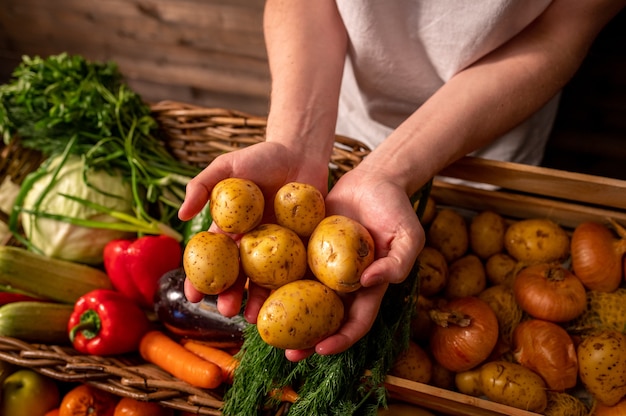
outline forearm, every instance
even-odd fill
[[[358,167],[365,171],[381,171],[395,182],[401,184],[410,195],[445,166],[466,154],[487,144],[514,127],[536,111],[550,99],[568,82],[580,65],[597,33],[622,7],[615,1],[577,1],[557,0],[532,24],[516,37],[476,63],[456,75],[400,126]],[[604,3],[603,7],[597,7],[597,3]]]
[[[264,18],[264,27],[272,84],[269,116],[268,117],[267,140],[281,143],[296,152],[310,155],[309,160],[320,160],[327,164],[332,149],[340,85],[347,45],[347,36],[334,1],[267,0]]]

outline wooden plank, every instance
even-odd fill
[[[141,80],[159,84],[189,88],[198,88],[204,90],[243,96],[248,96],[256,100],[267,100],[269,89],[269,80],[254,74],[219,68],[190,66],[173,63],[138,60],[131,56],[96,54],[89,46],[79,45],[75,47],[66,47],[65,52],[80,54],[90,59],[103,60],[111,59],[117,63],[123,75],[130,80]],[[20,45],[23,53],[32,55],[39,54],[44,56],[63,52],[48,44],[36,45]],[[163,97],[163,99],[173,99],[173,97]]]
[[[450,415],[459,416],[538,416],[537,413],[532,412],[507,406],[487,400],[462,394],[436,387],[392,376],[386,376],[385,381],[385,385],[392,398],[400,400]]]
[[[260,0],[252,0],[244,5],[227,2],[200,2],[191,0],[109,0],[105,1],[91,0],[57,0],[53,2],[42,0],[3,0],[3,13],[12,12],[24,7],[34,13],[39,11],[52,16],[62,10],[73,10],[91,20],[97,19],[101,16],[135,17],[142,16],[170,25],[187,25],[199,28],[205,28],[217,26],[230,29],[258,31],[259,27],[256,23],[261,20],[263,4]]]
[[[225,57],[236,57],[252,59],[265,65],[266,55],[260,17],[253,21],[242,19],[241,27],[226,28],[218,24],[202,26],[190,26],[183,22],[176,24],[167,24],[140,13],[129,15],[106,14],[95,16],[86,15],[84,11],[72,9],[60,9],[47,14],[45,10],[30,10],[20,5],[8,14],[0,14],[0,21],[11,39],[15,42],[40,42],[45,39],[49,42],[57,42],[61,45],[80,43],[113,53],[117,50],[131,52],[139,59],[145,56],[158,57],[162,60],[178,60],[200,64],[208,58],[207,53],[221,52]],[[23,31],[23,27],[30,27],[29,31]]]
[[[616,209],[626,209],[626,181],[541,167],[469,157],[466,157],[451,165],[442,171],[440,175],[519,191],[582,203],[609,207]]]
[[[266,116],[268,111],[268,99],[266,96],[260,97],[256,97],[248,95],[240,95],[229,92],[221,92],[202,89],[202,88],[155,83],[141,79],[127,79],[129,86],[146,100],[150,102],[156,102],[164,100],[170,100],[188,103],[193,103],[204,107],[234,109],[242,111],[250,114]]]
[[[441,205],[461,208],[474,212],[478,212],[486,210],[492,210],[506,217],[514,219],[533,218],[545,218],[553,220],[566,228],[572,229],[582,221],[597,221],[608,224],[607,218],[610,217],[626,225],[626,212],[602,208],[585,206],[572,202],[556,201],[552,199],[529,195],[523,195],[509,192],[480,189],[469,186],[438,181],[434,181],[431,196]]]

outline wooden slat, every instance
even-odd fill
[[[236,56],[265,61],[266,57],[262,27],[262,16],[259,12],[253,13],[244,9],[239,13],[237,8],[228,13],[222,10],[206,7],[196,8],[196,21],[190,22],[188,16],[174,16],[167,22],[138,11],[137,7],[130,7],[131,2],[122,2],[118,11],[111,4],[106,12],[96,14],[87,8],[60,8],[52,10],[37,8],[33,9],[23,4],[16,5],[0,13],[0,23],[16,42],[36,42],[45,37],[48,42],[71,45],[78,43],[111,52],[119,49],[123,51],[131,48],[133,44],[141,45],[141,48],[134,48],[133,53],[138,60],[145,55],[150,56],[159,55],[162,60],[178,60],[174,53],[178,53],[188,62],[201,63],[209,58],[206,54],[212,52],[220,52],[226,56]],[[232,21],[235,17],[240,19],[240,26],[233,26]],[[23,27],[29,27],[29,31],[23,32]],[[220,19],[225,13],[228,17]]]
[[[447,183],[442,181],[434,181],[431,195],[440,205],[461,208],[476,212],[491,210],[511,219],[536,218],[545,218],[553,220],[564,227],[573,229],[577,225],[584,221],[596,221],[608,224],[607,218],[612,218],[626,225],[626,212],[622,211],[580,205],[576,203],[560,201],[536,196],[518,194],[509,192],[480,189],[464,185]]]
[[[385,385],[392,398],[400,400],[450,415],[461,416],[539,416],[536,413],[507,406],[483,399],[466,395],[421,383],[416,382],[392,376],[387,376],[385,380]]]
[[[598,205],[622,210],[626,209],[626,181],[527,165],[468,157],[465,157],[442,171],[440,175],[486,184],[518,191],[588,204]]]

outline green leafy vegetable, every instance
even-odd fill
[[[78,155],[84,159],[85,170],[102,170],[120,176],[129,182],[131,191],[132,212],[141,224],[135,231],[141,233],[148,229],[167,229],[167,227],[151,227],[156,222],[180,227],[175,214],[184,196],[184,188],[189,179],[199,173],[199,168],[184,164],[171,155],[158,137],[158,124],[150,113],[150,107],[126,85],[115,63],[91,62],[78,55],[59,54],[45,58],[25,56],[14,72],[10,82],[0,86],[0,133],[5,143],[18,139],[23,147],[35,149],[50,157],[61,154]],[[108,225],[95,221],[91,226],[97,228]],[[72,218],[61,218],[69,222]],[[15,210],[21,209],[18,203]],[[179,233],[175,237],[182,239]]]
[[[66,217],[84,221],[89,224],[95,221],[102,221],[113,226],[116,219],[91,206],[82,203],[74,198],[81,198],[95,204],[127,214],[132,214],[132,192],[129,185],[118,175],[112,175],[104,171],[88,170],[84,178],[84,160],[74,154],[65,159],[60,154],[49,159],[40,169],[23,201],[22,225],[30,248],[42,254],[52,257],[89,264],[98,264],[102,262],[102,253],[105,245],[111,240],[128,237],[129,233],[119,230],[102,228],[98,229],[87,228],[76,223],[56,220]]]

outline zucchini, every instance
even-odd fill
[[[0,246],[0,285],[5,285],[43,299],[73,305],[79,297],[95,289],[113,289],[112,284],[107,274],[102,270],[86,265],[41,255],[20,247]]]
[[[51,344],[69,344],[70,342],[67,328],[70,317],[73,312],[73,305],[58,303],[35,301],[19,301],[0,306],[0,336],[10,337],[19,339],[28,342]]]

